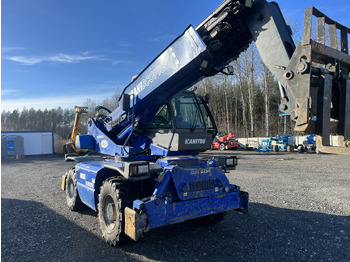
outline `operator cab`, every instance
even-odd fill
[[[212,142],[217,130],[214,120],[204,99],[196,96],[193,92],[186,91],[174,97],[167,103],[161,106],[156,114],[150,122],[143,122],[139,124],[137,128],[139,132],[151,138],[153,146],[159,147],[173,152],[176,151],[181,151],[181,154],[187,154],[182,151],[201,151],[210,149]]]

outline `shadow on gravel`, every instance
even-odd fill
[[[95,235],[40,203],[4,198],[2,202],[2,261],[301,261],[350,261],[350,217],[345,217],[305,211],[278,208],[263,204],[251,203],[249,214],[243,215],[233,211],[228,213],[225,220],[216,225],[208,227],[197,227],[188,222],[152,230],[144,235],[137,243],[131,243],[116,248],[110,247],[99,237]]]
[[[132,257],[124,252],[117,251],[109,246],[99,237],[91,233],[74,222],[58,214],[41,203],[30,201],[2,198],[1,201],[1,261],[95,261],[109,261],[113,260],[126,261],[133,261]],[[84,210],[82,213],[92,215],[90,212]],[[111,250],[115,255],[113,259],[110,255]]]

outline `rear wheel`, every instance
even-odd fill
[[[75,211],[81,208],[83,205],[79,196],[77,188],[77,181],[75,175],[75,169],[73,168],[69,170],[66,175],[67,176],[66,181],[66,198],[67,206],[68,206],[70,210]]]
[[[132,204],[134,200],[138,198],[138,190],[137,184],[129,182],[125,178],[121,177],[117,177],[115,178],[109,179],[104,182],[100,189],[100,193],[98,197],[99,202],[98,205],[98,216],[103,238],[111,245],[115,246],[119,243],[125,241],[127,237],[124,232],[124,228],[125,224],[124,219],[124,210],[126,206],[132,208]]]

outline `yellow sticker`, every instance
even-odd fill
[[[215,192],[218,192],[218,187],[215,187]]]
[[[184,192],[183,195],[185,198],[187,196],[187,192]]]

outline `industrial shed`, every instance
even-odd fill
[[[54,135],[53,131],[2,131],[1,133],[2,137],[18,136],[23,137],[24,151],[24,155],[41,155],[54,154]]]

